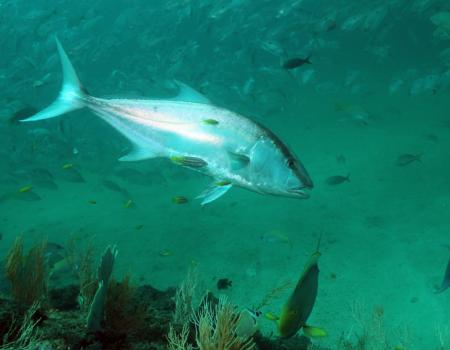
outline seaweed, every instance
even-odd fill
[[[140,302],[136,295],[136,288],[130,284],[130,276],[126,276],[121,282],[114,280],[110,281],[105,304],[105,320],[104,324],[105,332],[109,334],[113,334],[121,336],[130,337],[136,336],[140,332],[142,332],[145,328],[146,308],[144,304]]]
[[[14,300],[30,306],[39,301],[43,306],[47,298],[48,284],[48,277],[45,258],[45,249],[47,244],[45,240],[30,249],[27,255],[24,255],[23,248],[23,237],[19,235],[16,239],[7,256],[5,268],[5,274],[11,285],[11,295]]]

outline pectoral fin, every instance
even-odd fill
[[[196,197],[198,199],[202,199],[201,204],[202,206],[212,202],[213,201],[217,199],[226,193],[232,186],[231,182],[225,181],[218,181],[220,182],[216,182],[212,185],[206,189]]]
[[[228,152],[229,155],[231,160],[231,168],[234,170],[238,170],[243,168],[247,166],[250,162],[250,158],[247,156],[243,154],[231,152]]]
[[[310,326],[303,326],[303,331],[306,336],[313,338],[325,337],[327,334],[325,330],[321,328]]]

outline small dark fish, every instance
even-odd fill
[[[346,157],[344,155],[340,154],[336,156],[336,160],[337,162],[342,164],[346,163]]]
[[[17,192],[17,195],[16,193],[15,198],[25,201],[38,201],[42,199],[39,195],[30,189],[31,190],[29,190],[22,192]]]
[[[85,182],[85,180],[81,173],[72,166],[64,166],[61,172],[62,176],[63,179],[70,182],[77,183],[81,183]]]
[[[440,288],[436,290],[436,293],[441,293],[443,292],[450,287],[450,258],[447,265],[447,266],[442,283]]]
[[[292,58],[285,61],[282,66],[283,68],[288,70],[297,68],[305,64],[311,64],[310,60],[310,56],[309,56],[305,58]]]
[[[52,190],[57,190],[58,188],[57,184],[52,180],[46,179],[36,179],[38,180],[33,180],[32,183],[35,187],[39,187]]]
[[[125,198],[125,199],[129,199],[130,197],[130,196],[127,190],[111,180],[105,179],[103,180],[102,181],[102,185],[106,188],[112,191],[122,194]]]
[[[405,166],[410,164],[416,161],[419,162],[421,162],[421,154],[415,154],[417,155],[411,154],[402,154],[397,158],[396,163],[397,166]]]
[[[51,242],[47,242],[44,255],[47,262],[49,268],[51,269],[57,263],[65,258],[65,251],[64,247],[59,244]]]
[[[35,169],[31,169],[29,173],[33,179],[39,178],[38,179],[50,180],[54,180],[54,176],[47,170],[43,168],[33,168]]]
[[[217,287],[219,290],[228,289],[230,287],[232,287],[232,281],[227,278],[222,278],[217,281]]]
[[[142,185],[146,185],[151,184],[151,179],[145,174],[138,170],[131,168],[123,168],[116,171],[115,174],[117,176],[124,181],[126,181],[130,183]]]
[[[341,184],[345,182],[350,182],[350,175],[344,176],[340,175],[337,175],[329,177],[326,179],[326,183],[329,185],[337,185]]]
[[[9,122],[12,124],[17,124],[22,120],[26,119],[31,116],[37,113],[38,111],[36,108],[28,106],[29,107],[25,107],[17,111],[9,118]]]

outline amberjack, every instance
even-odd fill
[[[175,81],[179,89],[178,97],[171,99],[113,99],[97,98],[90,95],[81,83],[69,59],[60,42],[56,39],[57,47],[62,65],[63,77],[62,87],[56,100],[46,108],[22,121],[29,122],[53,118],[78,109],[87,108],[109,124],[128,139],[132,145],[131,151],[119,159],[123,161],[136,161],[158,157],[169,158],[175,163],[208,175],[214,179],[213,183],[197,197],[201,199],[201,205],[209,203],[223,195],[233,186],[238,186],[258,193],[297,198],[309,198],[308,190],[313,187],[313,183],[305,168],[300,161],[274,133],[260,124],[234,112],[214,105],[204,96],[182,82]]]

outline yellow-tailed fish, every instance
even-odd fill
[[[66,163],[68,164],[64,164],[62,167],[63,170],[64,168],[64,170],[73,168],[73,164],[71,163]]]
[[[218,121],[214,119],[204,119],[203,122],[204,124],[211,125],[215,125],[219,124],[219,121]]]
[[[83,86],[77,76],[76,72],[60,42],[56,39],[57,48],[62,65],[63,79],[61,90],[56,100],[46,108],[24,120],[28,122],[54,118],[78,109],[87,108],[118,131],[130,141],[133,147],[130,153],[120,158],[124,161],[136,161],[153,158],[171,158],[179,164],[192,168],[214,179],[212,183],[224,180],[232,182],[227,186],[210,186],[198,196],[202,205],[212,202],[223,195],[234,185],[259,193],[303,199],[309,197],[308,191],[313,188],[313,182],[298,157],[269,129],[237,113],[214,105],[204,96],[185,84],[175,81],[180,91],[176,99],[108,99],[91,96]],[[213,120],[218,122],[221,127],[210,127]],[[203,120],[211,120],[206,125]]]
[[[279,317],[271,312],[266,312],[264,315],[265,318],[271,321],[278,321],[279,319]]]
[[[281,337],[287,338],[294,336],[302,327],[306,335],[315,336],[323,336],[325,332],[317,328],[307,326],[307,321],[311,313],[317,296],[318,286],[318,279],[319,273],[318,260],[321,255],[319,251],[320,239],[319,240],[316,251],[311,255],[305,266],[302,274],[294,290],[283,307],[278,324],[278,329]]]
[[[172,202],[176,204],[184,204],[188,203],[188,199],[186,197],[182,196],[176,196],[172,198]]]
[[[32,186],[30,185],[26,186],[25,186],[19,189],[18,192],[20,193],[24,193],[29,192],[32,188]]]
[[[209,164],[202,159],[197,157],[187,156],[174,156],[170,157],[171,161],[175,163],[176,164],[192,168],[202,168],[207,166]]]
[[[124,203],[124,207],[126,208],[130,208],[134,206],[134,204],[133,200],[130,199]]]

